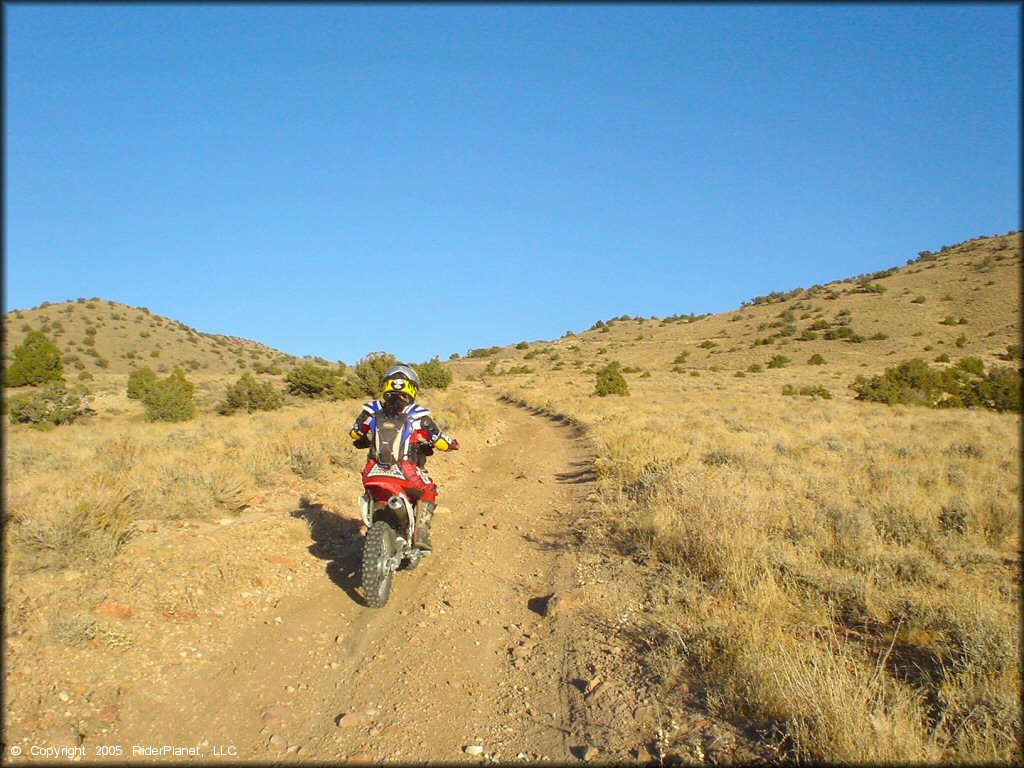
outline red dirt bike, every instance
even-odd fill
[[[403,567],[408,570],[415,568],[422,557],[430,554],[429,550],[422,550],[412,543],[416,520],[416,506],[404,491],[398,478],[385,476],[366,477],[364,494],[359,498],[360,513],[367,530],[363,546],[361,581],[366,602],[371,608],[381,608],[388,602],[394,573]]]

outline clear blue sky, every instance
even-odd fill
[[[1020,228],[1020,8],[1016,5],[593,5],[5,5],[5,310],[92,296],[143,306],[204,331],[247,337],[295,354],[351,361],[380,349],[415,362],[477,347],[559,336],[620,314],[645,316],[728,311],[754,296],[901,265],[920,250]]]

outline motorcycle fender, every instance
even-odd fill
[[[368,494],[365,493],[358,498],[358,506],[361,518],[364,524],[368,527],[371,525],[370,515],[372,507],[372,502]]]

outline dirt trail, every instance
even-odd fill
[[[379,611],[365,607],[358,589],[361,540],[354,517],[342,522],[313,505],[303,510],[311,533],[299,557],[316,558],[322,567],[298,570],[288,592],[270,611],[221,631],[202,663],[131,689],[120,698],[120,720],[102,740],[124,745],[131,760],[133,746],[176,746],[196,748],[196,758],[380,761],[574,761],[581,758],[628,760],[650,732],[654,712],[628,682],[629,648],[614,642],[615,629],[595,609],[624,606],[631,598],[614,586],[586,590],[590,598],[551,617],[543,617],[544,595],[576,592],[585,581],[570,524],[585,503],[590,477],[587,443],[568,427],[505,404],[493,404],[505,426],[501,438],[433,459],[432,468],[443,483],[433,536],[437,550],[415,570],[396,573],[390,603]],[[614,668],[621,669],[619,685],[611,685]]]

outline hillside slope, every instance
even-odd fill
[[[979,357],[986,365],[999,364],[1009,345],[1020,344],[1021,234],[1011,234],[974,239],[931,254],[924,252],[904,266],[824,285],[764,295],[731,312],[694,318],[616,318],[602,321],[586,332],[549,342],[522,343],[485,354],[485,349],[453,362],[456,375],[479,375],[495,360],[491,373],[508,375],[524,385],[540,376],[573,382],[580,372],[590,372],[615,359],[626,368],[629,381],[647,389],[685,385],[678,382],[679,374],[710,377],[719,383],[741,371],[747,380],[728,383],[730,387],[756,389],[799,378],[800,383],[829,385],[860,373],[874,373],[905,359],[920,357],[930,362],[946,353],[953,361],[965,356]],[[768,362],[778,354],[792,361],[782,369],[767,369]],[[817,353],[827,363],[813,366],[806,362]],[[766,370],[752,374],[749,367],[759,365]],[[848,394],[842,385],[834,394]]]
[[[81,299],[54,304],[45,303],[32,309],[12,310],[4,315],[4,366],[9,364],[12,351],[23,339],[28,330],[40,330],[56,343],[63,356],[67,380],[73,380],[85,370],[93,374],[127,374],[136,367],[148,366],[162,373],[178,366],[187,372],[198,371],[211,375],[225,375],[292,365],[297,358],[261,344],[240,338],[200,332],[183,323],[154,314],[148,309],[133,307],[107,300]]]

